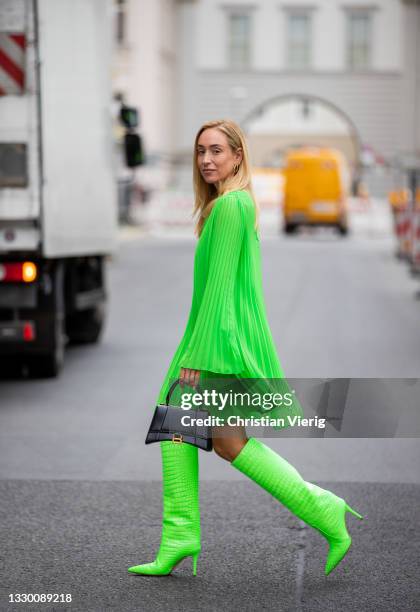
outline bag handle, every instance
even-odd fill
[[[170,396],[172,393],[177,384],[181,383],[180,382],[180,378],[178,378],[172,384],[167,394],[165,402],[167,406],[169,403]],[[196,388],[197,392],[201,392],[202,391],[200,386],[197,384],[195,388]]]

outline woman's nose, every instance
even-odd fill
[[[206,152],[205,152],[203,156],[203,163],[204,165],[208,164],[211,160],[211,154]]]

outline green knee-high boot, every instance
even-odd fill
[[[325,567],[325,574],[328,575],[344,557],[351,545],[351,538],[347,531],[345,520],[346,510],[350,512],[360,519],[364,518],[349,506],[344,500],[333,493],[303,480],[297,470],[283,458],[256,438],[251,437],[231,463],[237,469],[253,480],[277,499],[302,520],[319,531],[329,541],[329,551]]]
[[[156,558],[153,562],[130,567],[128,571],[132,573],[148,575],[167,575],[184,557],[193,556],[193,574],[196,575],[197,560],[201,549],[200,511],[199,506],[199,481],[198,448],[185,442],[160,441],[162,461],[163,485],[163,515],[161,539],[159,550]]]

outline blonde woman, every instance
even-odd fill
[[[163,404],[170,385],[178,378],[181,386],[193,387],[213,376],[238,378],[279,379],[284,376],[266,317],[262,286],[258,225],[259,211],[252,189],[250,164],[246,140],[239,126],[229,119],[206,122],[198,131],[194,145],[193,179],[195,198],[194,214],[198,215],[196,234],[198,238],[194,262],[194,288],[190,314],[184,334],[173,358],[156,402]],[[255,437],[247,438],[245,427],[212,427],[213,447],[216,453],[271,494],[297,516],[320,532],[330,544],[324,573],[329,574],[343,558],[352,543],[344,522],[347,510],[362,519],[342,498],[303,479],[292,465]],[[147,575],[168,575],[183,558],[191,556],[193,560],[193,574],[196,575],[197,561],[201,549],[200,528],[198,448],[183,442],[160,441],[163,478],[163,521],[160,547],[154,562],[129,567],[128,572]]]

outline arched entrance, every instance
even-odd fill
[[[241,123],[249,141],[253,163],[258,166],[269,167],[280,167],[286,151],[292,147],[307,145],[334,147],[342,151],[348,162],[351,174],[353,190],[355,189],[360,178],[362,169],[361,156],[362,147],[358,130],[350,117],[334,104],[322,97],[298,93],[291,93],[273,97],[260,104],[245,116]]]

